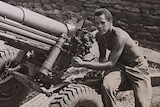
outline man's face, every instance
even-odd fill
[[[100,34],[104,34],[108,32],[107,31],[110,29],[111,22],[107,20],[106,19],[104,14],[103,14],[99,16],[95,16],[95,25],[97,28]]]

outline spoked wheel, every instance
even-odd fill
[[[65,87],[60,91],[59,92],[51,102],[49,106],[50,107],[103,107],[102,101],[100,95],[98,95],[98,93],[93,89],[85,85],[79,84],[71,84],[66,87]]]
[[[12,66],[11,63],[16,57],[19,51],[14,49],[1,49],[0,52],[0,107],[18,107],[19,103],[25,96],[28,91],[28,89],[21,84],[10,75],[5,72],[5,66],[7,65],[8,67]]]

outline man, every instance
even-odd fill
[[[95,25],[98,29],[98,33],[96,34],[96,38],[99,48],[100,55],[99,58],[99,62],[90,62],[84,61],[79,58],[74,58],[72,64],[75,66],[80,67],[84,67],[97,70],[97,72],[100,70],[105,70],[103,79],[102,88],[102,98],[104,105],[104,107],[117,107],[115,97],[120,86],[120,85],[125,83],[126,82],[130,82],[131,85],[134,92],[135,100],[135,107],[150,107],[151,98],[152,94],[152,90],[150,77],[149,75],[148,64],[146,60],[140,51],[137,45],[134,40],[130,37],[128,33],[118,27],[114,27],[112,23],[113,19],[112,18],[112,14],[107,9],[103,8],[97,10],[96,9],[94,19],[95,17]],[[108,49],[112,52],[109,55],[108,60],[106,60],[106,49]]]

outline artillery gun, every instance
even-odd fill
[[[3,40],[6,45],[2,45],[3,47],[0,51],[0,106],[5,107],[18,107],[19,103],[25,96],[29,88],[31,88],[45,94],[49,97],[55,95],[54,99],[51,101],[50,106],[53,107],[102,107],[103,105],[101,99],[99,95],[98,87],[97,83],[101,81],[100,75],[93,78],[85,78],[91,71],[85,68],[81,69],[71,67],[71,59],[75,56],[80,56],[85,59],[85,57],[89,52],[91,45],[93,42],[92,37],[92,33],[87,31],[83,27],[84,20],[78,19],[77,20],[75,25],[67,24],[62,23],[55,20],[42,15],[21,7],[16,7],[1,1],[0,2],[0,39]],[[155,77],[154,85],[159,85]],[[129,89],[126,86],[124,89],[125,90]],[[73,70],[75,74],[73,78]],[[86,59],[91,61],[93,59]]]

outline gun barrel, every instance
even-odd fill
[[[16,21],[20,23],[22,23],[26,25],[42,31],[47,33],[61,35],[59,34],[64,33],[68,35],[70,34],[70,30],[72,34],[73,31],[74,33],[75,27],[68,25],[65,24],[50,18],[37,13],[21,7],[16,7],[14,6],[1,1],[0,2],[0,15],[4,17],[8,17],[6,18]]]
[[[4,23],[11,26],[21,29],[25,31],[27,31],[38,35],[43,37],[48,38],[52,40],[57,41],[58,39],[59,38],[54,35],[51,35],[47,33],[34,29],[27,26],[25,26],[19,23],[5,18],[1,17],[0,18],[0,23]]]
[[[35,50],[39,52],[48,52],[52,46],[53,45],[49,45],[42,42],[34,41],[30,39],[29,41],[28,37],[25,41],[25,39],[17,38],[21,36],[20,35],[16,35],[16,36],[11,34],[5,33],[7,32],[0,32],[0,39],[3,40],[8,41],[6,42],[7,44],[19,49],[31,50]]]
[[[1,29],[9,31],[17,34],[22,35],[25,37],[30,38],[34,40],[35,40],[45,43],[52,45],[53,45],[57,42],[48,38],[46,38],[42,36],[40,36],[31,32],[29,32],[19,28],[17,28],[8,24],[1,22],[0,23],[0,27]]]

